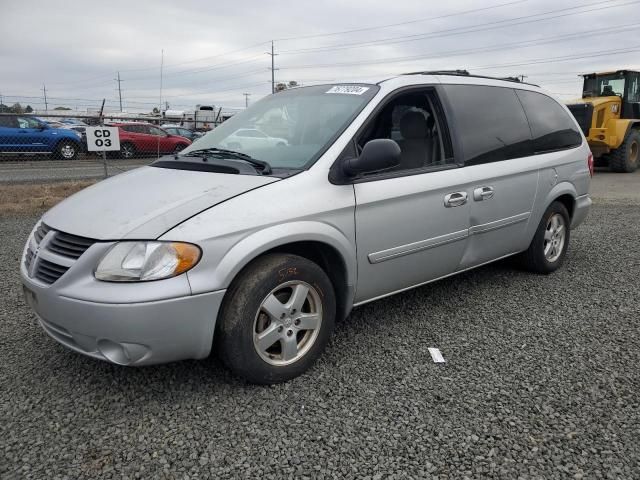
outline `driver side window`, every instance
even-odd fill
[[[35,128],[40,128],[40,123],[36,120],[32,118],[24,117],[17,117],[18,127],[22,129]]]
[[[436,103],[434,94],[428,90],[418,90],[399,95],[390,100],[376,116],[370,120],[362,135],[358,138],[357,147],[360,152],[366,143],[374,139],[391,139],[399,144],[401,151],[400,164],[391,170],[396,171],[415,170],[454,163],[450,149],[445,147],[443,142],[441,113]]]

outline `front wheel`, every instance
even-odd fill
[[[66,141],[66,140],[59,143],[56,149],[55,157],[64,160],[73,160],[77,158],[79,149],[77,144],[71,141]]]
[[[257,259],[239,275],[227,292],[218,321],[216,343],[223,362],[235,373],[253,383],[262,384],[278,383],[294,378],[309,369],[323,351],[333,329],[336,311],[336,303],[333,285],[323,270],[316,264],[299,256],[284,254],[270,254]]]
[[[568,246],[570,237],[570,218],[566,207],[560,202],[555,201],[551,204],[543,216],[539,224],[533,239],[529,247],[521,256],[522,264],[529,270],[539,273],[548,274],[558,269],[562,264],[564,260]]]

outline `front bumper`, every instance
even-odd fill
[[[28,274],[23,256],[21,274],[26,300],[36,314],[40,324],[47,334],[66,347],[91,357],[122,365],[142,366],[179,360],[204,358],[210,354],[217,315],[225,292],[221,290],[192,296],[185,274],[171,279],[152,282],[123,284],[97,281],[93,275],[93,266],[112,242],[95,243],[57,280],[49,285]],[[39,255],[51,257],[51,253],[41,251]]]

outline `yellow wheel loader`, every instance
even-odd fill
[[[567,105],[584,132],[596,161],[596,165],[608,165],[613,172],[634,172],[640,165],[640,71],[620,70],[613,72],[594,73],[582,75],[584,79],[582,98]]]

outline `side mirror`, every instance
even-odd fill
[[[359,157],[355,158],[346,159],[343,164],[343,169],[346,175],[351,176],[355,176],[359,174],[384,170],[397,166],[400,162],[401,150],[399,146],[394,140],[388,139],[374,139],[366,143]]]

